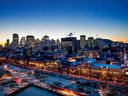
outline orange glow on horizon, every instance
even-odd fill
[[[0,40],[0,45],[4,46],[5,44],[5,42],[1,42]]]
[[[128,38],[123,37],[125,38],[119,37],[112,37],[113,42],[114,41],[117,41],[125,43],[128,43]]]
[[[111,40],[116,42],[117,41],[125,43],[128,43],[128,38],[124,37],[125,38],[119,37],[118,37],[114,36],[116,37],[112,37],[108,38],[111,39]],[[6,42],[7,41],[0,41],[0,45],[4,46]],[[107,39],[107,38],[106,37],[106,39]]]

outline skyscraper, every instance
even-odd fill
[[[85,47],[86,41],[86,35],[80,35],[80,47],[83,48]]]
[[[87,44],[89,48],[93,48],[94,46],[94,38],[92,37],[88,37],[88,41]]]
[[[12,46],[16,47],[17,46],[19,45],[19,38],[18,34],[14,33],[13,36]]]
[[[25,45],[26,41],[25,42],[25,37],[22,37],[20,41],[20,45],[23,46]]]
[[[65,38],[61,38],[61,45],[62,49],[66,50],[68,54],[72,54],[72,53],[76,52],[79,46],[77,46],[77,38],[75,37],[67,37]]]
[[[128,50],[125,50],[124,59],[124,66],[128,66]]]
[[[26,37],[26,44],[28,45],[32,45],[33,44],[35,40],[34,36],[30,35],[29,35],[27,36]]]
[[[7,38],[5,45],[5,47],[8,47],[10,44],[9,38],[8,40]]]

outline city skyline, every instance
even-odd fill
[[[103,0],[91,0],[93,1],[87,0],[61,0],[63,1],[57,0],[46,0],[48,1],[40,0],[15,0],[11,1],[7,0],[5,1],[0,1],[0,14],[1,12],[0,19],[0,44],[4,44],[6,41],[6,39],[10,39],[11,42],[12,40],[12,34],[14,33],[18,33],[20,37],[30,35],[34,35],[36,39],[37,38],[41,39],[44,35],[48,35],[52,38],[55,39],[59,38],[66,37],[68,33],[72,32],[73,33],[75,37],[79,38],[80,35],[85,35],[88,37],[93,36],[95,39],[97,34],[99,38],[105,38],[110,39],[114,41],[121,41],[126,42],[128,37],[127,32],[128,34],[128,11],[127,13],[128,7],[127,8],[128,1],[126,0],[113,0],[109,1]]]
[[[128,92],[128,0],[0,0],[0,96],[67,96],[127,96]]]

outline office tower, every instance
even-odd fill
[[[30,35],[26,36],[26,44],[29,45],[33,45],[35,40],[34,36]]]
[[[10,41],[11,40],[7,39],[5,45],[5,47],[8,47],[10,45]]]
[[[56,41],[57,44],[60,44],[60,40],[58,38]]]
[[[41,41],[41,44],[42,48],[47,46],[48,47],[52,46],[51,45],[51,42],[49,38],[50,37],[46,35],[44,36],[43,37]]]
[[[25,39],[25,37],[21,37],[20,44],[22,46],[24,46],[26,42]]]
[[[86,35],[80,35],[80,46],[82,50],[85,46],[86,42]]]
[[[39,38],[38,37],[35,41],[35,43],[40,43],[41,42]]]
[[[49,36],[46,35],[44,36],[43,37],[44,40],[49,40]]]
[[[124,59],[124,66],[128,66],[128,50],[125,50]]]
[[[12,46],[16,47],[17,46],[19,45],[19,38],[18,34],[14,33],[13,36]]]
[[[61,45],[62,49],[67,51],[68,54],[72,54],[72,53],[76,52],[79,46],[77,46],[77,38],[75,37],[67,37],[65,38],[61,38]]]
[[[103,39],[102,38],[98,38],[96,39],[95,40],[95,47],[102,49],[103,45]]]
[[[87,44],[89,48],[93,48],[94,46],[94,38],[92,37],[88,37],[88,41]]]
[[[94,38],[93,37],[89,37],[88,40],[88,46],[89,48],[93,48],[94,46]]]
[[[44,38],[41,39],[41,43],[42,41],[43,43],[49,41],[50,41],[49,38],[50,37],[46,35],[42,37]]]

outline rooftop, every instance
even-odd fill
[[[93,63],[95,64],[90,64],[95,67],[100,67],[100,68],[102,67],[105,68],[103,67],[107,68],[116,69],[120,69],[122,67],[119,65],[117,65],[105,64]]]

